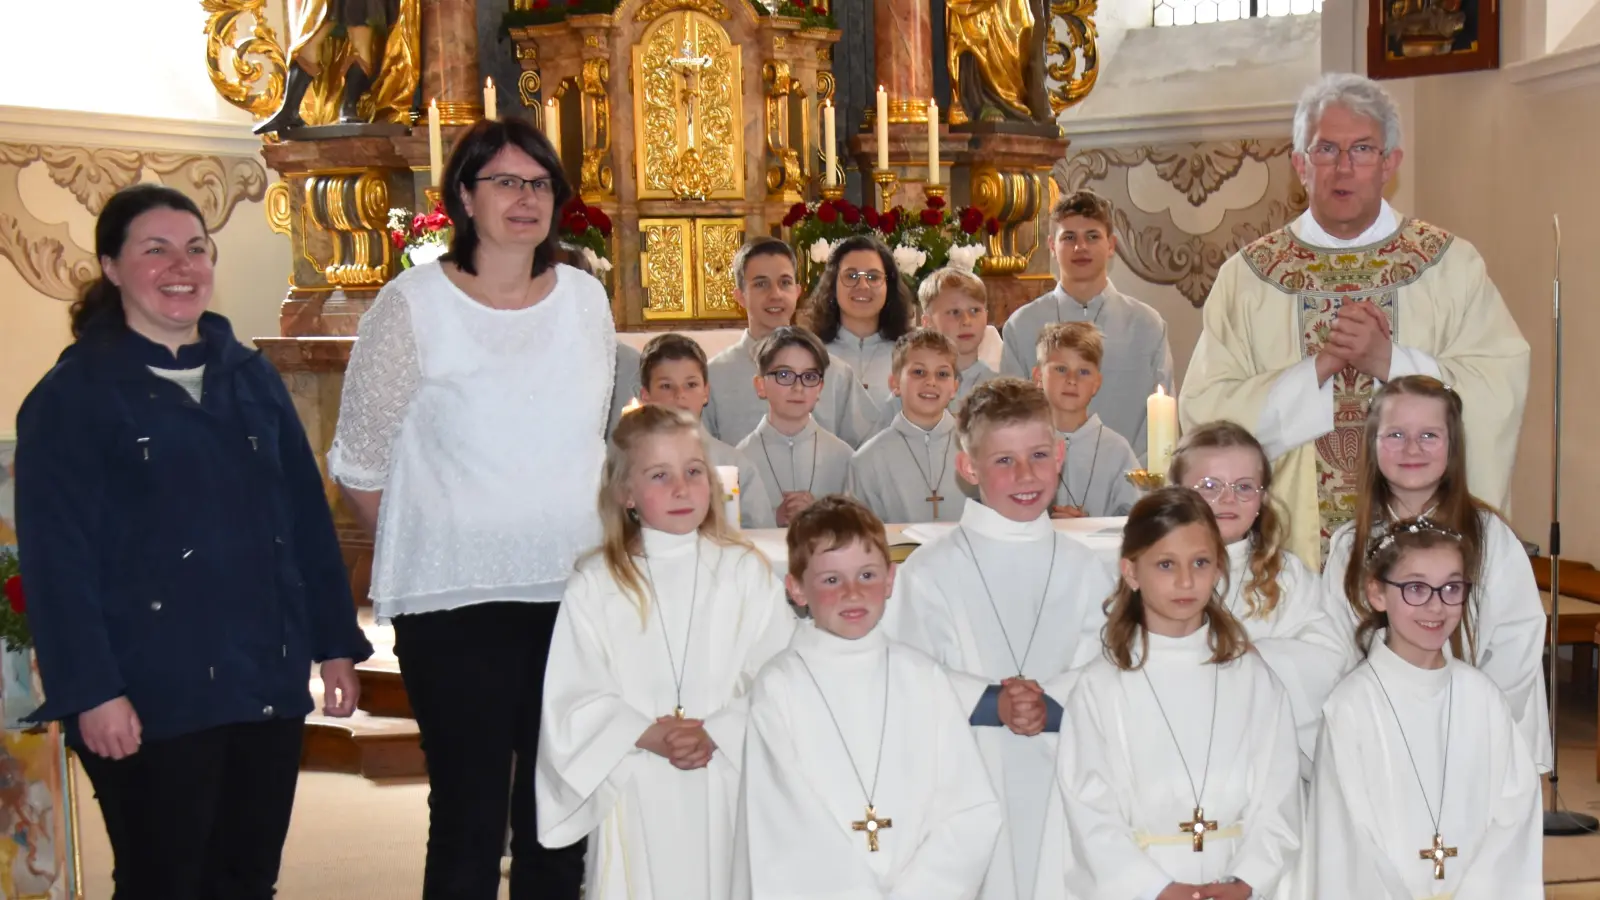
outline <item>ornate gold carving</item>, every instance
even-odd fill
[[[701,13],[716,19],[725,21],[731,18],[729,11],[719,0],[649,0],[638,9],[634,17],[635,21],[647,21],[656,19],[667,13],[677,10],[689,10]]]
[[[947,0],[946,11],[947,57],[953,99],[951,123],[955,124],[955,110],[961,108],[966,116],[978,116],[988,110],[1000,118],[1032,120],[1028,104],[1028,75],[1029,53],[1036,24],[1030,0]],[[977,84],[967,84],[962,76],[962,61],[964,57],[974,61]],[[964,109],[980,104],[982,108]]]
[[[688,287],[690,281],[685,272],[686,230],[690,220],[640,220],[640,231],[644,238],[641,271],[641,284],[646,294],[644,313],[646,319],[685,318],[692,317]]]
[[[1091,17],[1096,12],[1097,0],[1051,0],[1046,36],[1047,74],[1057,85],[1047,90],[1052,113],[1057,115],[1088,96],[1097,81],[1099,70],[1096,27]],[[1063,42],[1056,37],[1056,26],[1058,22],[1066,29],[1067,39]]]
[[[541,107],[538,96],[541,86],[541,80],[539,72],[530,70],[521,73],[518,82],[519,99],[524,106],[531,109],[537,109]]]
[[[825,45],[817,47],[816,56],[819,63],[831,63],[833,56],[833,49],[831,45]]]
[[[634,94],[635,117],[644,152],[635,155],[640,199],[742,199],[744,184],[740,47],[731,43],[726,30],[700,12],[684,11],[665,16],[651,25],[633,50],[635,82],[643,87]],[[710,59],[709,64],[696,73],[680,74],[671,63],[685,45],[696,59]]]
[[[787,45],[787,40],[785,36],[781,35],[774,36],[772,46],[774,51],[781,51],[786,49]]]
[[[422,68],[420,47],[421,25],[420,0],[400,0],[394,20],[390,23],[384,52],[376,81],[362,102],[363,112],[370,103],[372,110],[370,121],[410,124],[410,114]]]
[[[580,175],[580,192],[585,202],[595,203],[612,197],[613,173],[609,163],[610,149],[610,105],[607,87],[609,79],[609,62],[604,59],[588,59],[583,62],[580,78],[584,135],[584,147]]]
[[[600,47],[600,41],[598,35],[590,34],[584,36],[584,44],[586,48],[597,49]]]
[[[307,257],[330,284],[345,286],[378,286],[386,281],[391,271],[391,246],[385,233],[389,194],[383,170],[370,170],[332,174],[312,174],[305,178],[303,214],[308,221],[303,223],[307,231],[320,230],[330,239],[330,253],[327,259],[316,259],[309,244],[306,249]]]
[[[259,119],[275,112],[283,100],[286,65],[282,48],[266,17],[264,0],[202,0],[201,7],[208,15],[204,30],[207,38],[206,57],[208,72],[215,90],[227,101]],[[246,15],[253,21],[250,36],[241,41],[236,37],[239,20]],[[231,58],[232,80],[223,71],[224,47]]]
[[[451,126],[469,126],[483,119],[485,112],[481,102],[461,101],[439,101],[437,105],[439,110],[440,125]]]
[[[766,96],[766,145],[770,155],[766,178],[769,200],[792,203],[801,201],[801,167],[798,152],[789,146],[790,132],[790,96],[802,90],[800,82],[792,77],[790,64],[785,61],[770,61],[763,66],[763,80]]]
[[[1025,228],[1036,221],[1050,192],[1048,172],[1029,170],[1002,170],[990,164],[974,165],[970,179],[970,194],[972,205],[980,210],[985,217],[999,220],[1002,227],[998,234],[988,236],[988,251],[984,259],[985,274],[1008,275],[1025,272],[1035,247],[1023,242]]]
[[[734,282],[732,276],[732,264],[734,256],[744,241],[744,222],[739,219],[702,219],[696,221],[696,248],[699,261],[699,282],[702,314],[709,317],[721,316],[731,318],[742,317],[746,314],[734,297]]]
[[[99,274],[91,249],[78,246],[64,223],[46,223],[29,213],[17,190],[19,171],[35,162],[43,164],[52,182],[69,192],[91,214],[98,215],[114,191],[137,182],[145,170],[195,200],[211,233],[222,229],[239,201],[260,201],[266,192],[266,172],[260,162],[248,157],[219,157],[171,152],[148,152],[125,149],[23,144],[0,144],[0,208],[17,212],[0,214],[0,255],[10,259],[29,286],[49,296],[64,300],[76,299],[83,286]]]
[[[1274,141],[1247,140],[1146,146],[1085,151],[1057,164],[1054,174],[1065,191],[1089,187],[1111,200],[1115,210],[1113,224],[1118,237],[1118,255],[1133,272],[1151,283],[1175,286],[1195,307],[1203,304],[1221,264],[1240,248],[1288,223],[1305,209],[1307,201],[1289,162],[1290,142],[1286,139]],[[1180,228],[1167,209],[1148,213],[1132,202],[1128,181],[1131,171],[1147,163],[1194,208],[1221,201],[1215,196],[1241,170],[1246,159],[1267,165],[1268,184],[1261,196],[1249,199],[1248,205],[1226,209],[1216,227],[1204,234],[1194,234]]]
[[[280,181],[272,184],[266,190],[264,206],[268,225],[275,234],[292,235],[292,219],[290,190],[287,182]]]

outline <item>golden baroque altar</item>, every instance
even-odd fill
[[[523,73],[519,87],[525,105],[551,110],[534,96],[555,101],[563,160],[585,203],[601,208],[616,222],[612,295],[617,324],[621,329],[659,322],[742,320],[745,314],[734,298],[730,266],[734,253],[749,236],[780,233],[780,221],[818,174],[816,160],[821,102],[833,99],[832,48],[840,32],[805,27],[799,19],[759,15],[748,0],[624,0],[613,14],[572,15],[560,22],[509,29]]]

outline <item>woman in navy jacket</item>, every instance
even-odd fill
[[[96,251],[104,273],[72,308],[73,343],[25,400],[17,418],[16,515],[21,568],[30,599],[28,612],[46,697],[37,720],[61,720],[100,801],[115,856],[116,899],[221,897],[251,900],[272,897],[296,786],[304,717],[314,709],[308,686],[312,661],[320,661],[328,715],[350,715],[359,693],[353,665],[373,652],[358,625],[318,467],[281,378],[266,360],[237,341],[226,318],[206,311],[213,290],[213,248],[196,204],[171,188],[141,183],[110,198],[96,224]]]

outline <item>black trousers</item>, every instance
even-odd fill
[[[266,722],[225,725],[180,737],[145,742],[136,754],[121,760],[110,760],[79,748],[79,758],[100,805],[114,856],[114,900],[268,900],[273,897],[298,779],[304,719],[282,719]]]
[[[422,741],[430,782],[430,821],[423,900],[494,900],[497,896],[509,811],[512,857],[510,891],[511,900],[578,900],[584,872],[584,843],[557,850],[545,850],[537,842],[534,782],[545,666],[559,603],[483,603],[441,612],[397,616],[394,620],[396,653]]]

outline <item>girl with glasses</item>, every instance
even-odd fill
[[[1286,547],[1289,531],[1287,519],[1271,496],[1272,470],[1265,451],[1248,430],[1233,422],[1221,421],[1205,424],[1184,435],[1174,455],[1170,475],[1171,483],[1193,488],[1211,507],[1227,550],[1226,608],[1243,626],[1255,648],[1287,690],[1296,723],[1302,777],[1309,779],[1323,702],[1353,661],[1347,638],[1326,612],[1320,600],[1318,580]]]
[[[1467,578],[1482,588],[1462,609],[1462,626],[1449,642],[1451,655],[1481,669],[1502,689],[1541,771],[1548,771],[1553,758],[1542,665],[1546,617],[1528,556],[1519,538],[1500,515],[1469,492],[1462,397],[1433,377],[1414,375],[1393,379],[1376,392],[1367,414],[1356,481],[1354,518],[1332,534],[1321,589],[1330,616],[1350,635],[1372,610],[1366,589],[1372,570],[1352,548],[1366,547],[1399,519],[1423,518],[1458,535]]]
[[[1473,585],[1463,536],[1424,518],[1410,518],[1388,526],[1363,555],[1365,614],[1358,633],[1366,657],[1335,689],[1325,707],[1296,897],[1452,898],[1542,897],[1542,827],[1539,784],[1534,762],[1507,699],[1493,679],[1447,650],[1472,606]]]
[[[876,406],[881,408],[891,400],[890,381],[894,343],[912,329],[912,292],[905,280],[901,278],[890,250],[872,236],[858,235],[844,239],[834,247],[810,297],[806,325],[822,339],[828,351],[847,362]]]

